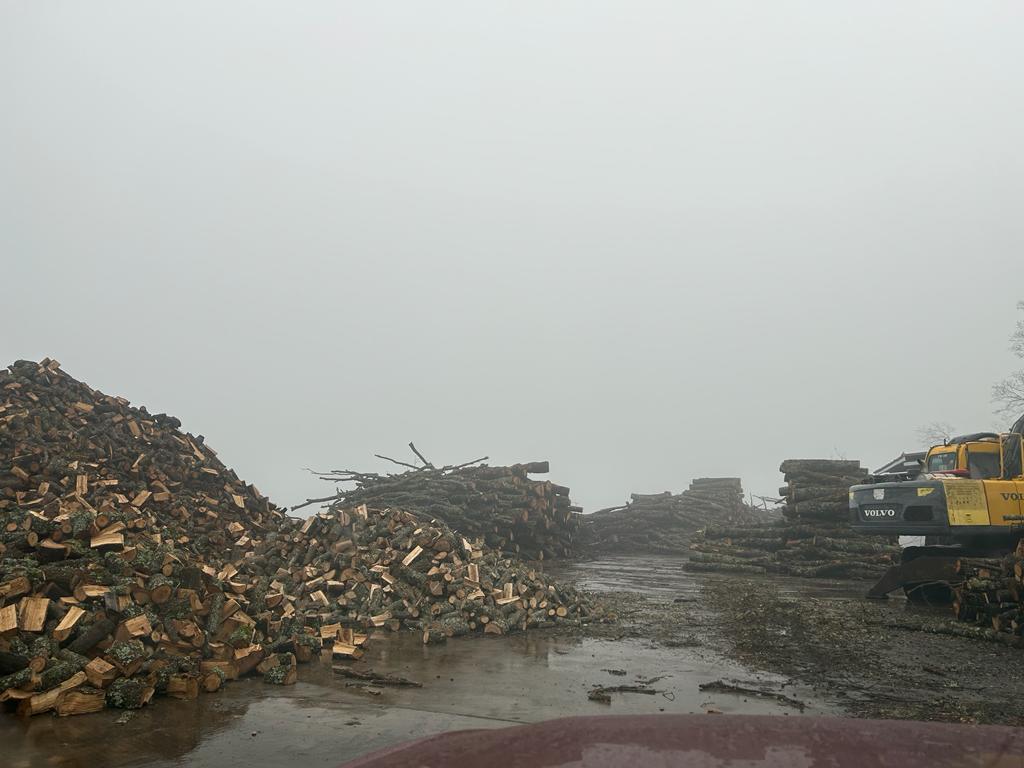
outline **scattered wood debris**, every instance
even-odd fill
[[[701,692],[718,693],[727,693],[773,700],[798,709],[803,712],[806,707],[806,703],[780,693],[754,688],[750,688],[728,683],[722,680],[718,680],[698,685]]]
[[[649,686],[668,677],[668,675],[659,675],[650,678],[646,678],[639,676],[636,677],[636,682],[641,685]]]
[[[346,683],[345,687],[367,695],[378,696],[382,695],[383,692],[378,688],[373,687],[364,683]]]
[[[341,667],[335,666],[332,671],[340,676],[378,685],[400,687],[422,687],[421,683],[414,681],[405,678],[384,673],[378,673],[371,670],[358,670],[347,667]]]
[[[588,694],[588,699],[601,703],[607,704],[611,704],[611,694],[616,693],[636,693],[640,694],[653,695],[661,692],[643,685],[619,685],[617,686],[599,686],[592,689]]]

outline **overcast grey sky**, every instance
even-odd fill
[[[989,402],[989,385],[1015,367],[1007,342],[1021,297],[1024,187],[1024,5],[1018,2],[401,2],[48,2],[0,0],[0,240],[3,322],[0,359],[57,357],[69,373],[102,390],[177,416],[244,476],[283,505],[330,490],[301,467],[385,469],[371,454],[402,455],[411,438],[437,463],[489,454],[496,463],[550,458],[553,474],[587,509],[618,503],[631,491],[681,490],[693,476],[739,474],[754,493],[774,494],[784,457],[855,457],[875,466],[917,444],[916,429],[938,419],[965,431],[1003,425]]]

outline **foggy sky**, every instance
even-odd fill
[[[917,428],[938,419],[965,431],[1007,426],[989,403],[989,386],[1016,366],[1007,342],[1022,297],[1024,5],[1014,2],[390,2],[0,2],[0,308],[0,362],[55,356],[70,374],[106,392],[178,417],[246,478],[283,505],[330,491],[302,467],[387,470],[373,452],[406,457],[410,438],[435,462],[551,460],[553,478],[589,509],[619,503],[632,491],[681,490],[696,475],[741,475],[748,490],[774,496],[785,457],[854,457],[873,467],[918,444]]]

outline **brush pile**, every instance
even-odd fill
[[[693,480],[687,490],[680,494],[665,492],[657,494],[631,494],[629,504],[598,511],[584,517],[583,539],[588,553],[637,553],[674,554],[687,551],[696,532],[711,523],[723,525],[741,525],[765,519],[765,515],[744,504],[740,478],[699,478]]]
[[[709,525],[694,545],[686,569],[692,571],[759,574],[770,573],[816,578],[875,579],[897,561],[898,547],[878,538],[854,534],[849,523],[849,486],[863,481],[867,473],[858,462],[819,459],[783,461],[781,468],[787,484],[780,489],[784,503],[781,510],[784,519],[770,524],[737,526]]]
[[[109,707],[140,708],[156,694],[190,699],[241,675],[258,672],[272,685],[294,683],[296,663],[310,660],[326,643],[338,658],[355,658],[373,627],[416,628],[430,641],[472,630],[495,632],[581,621],[590,610],[583,597],[550,583],[521,564],[466,542],[443,525],[419,522],[411,513],[360,510],[352,515],[341,509],[306,521],[290,518],[221,462],[202,437],[181,432],[178,420],[103,394],[63,373],[55,360],[20,362],[0,373],[0,699],[28,715],[51,711],[67,716]]]
[[[391,459],[387,460],[411,468],[403,473],[383,475],[346,470],[319,474],[325,480],[354,486],[331,496],[306,503],[327,503],[334,511],[362,505],[378,509],[400,509],[443,523],[467,537],[481,540],[484,546],[529,560],[538,560],[574,556],[576,533],[580,523],[580,508],[572,505],[568,488],[548,481],[533,480],[528,475],[549,473],[548,461],[494,467],[471,462],[467,465],[436,467],[424,459],[410,442],[410,447],[423,462],[420,467]]]

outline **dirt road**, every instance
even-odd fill
[[[863,599],[867,584],[756,577],[696,576],[678,572],[672,558],[624,558],[603,562],[566,565],[563,574],[596,591],[639,589],[647,599],[637,601],[632,593],[619,591],[608,594],[622,620],[615,626],[590,628],[590,634],[608,632],[646,638],[667,648],[679,642],[707,653],[722,654],[750,670],[775,673],[796,686],[810,686],[823,704],[849,716],[1024,726],[1024,651],[988,641],[951,634],[970,632],[972,627],[951,620],[948,609],[912,606],[901,595],[882,602]]]
[[[728,583],[717,581],[705,584],[703,604],[711,614],[709,633],[724,642],[732,659],[815,685],[815,689],[848,714],[865,717],[1014,725],[1024,725],[1024,652],[998,644],[944,634],[963,628],[952,625],[945,610],[913,607],[901,599],[883,603],[861,600],[796,599],[771,582],[744,581]]]

